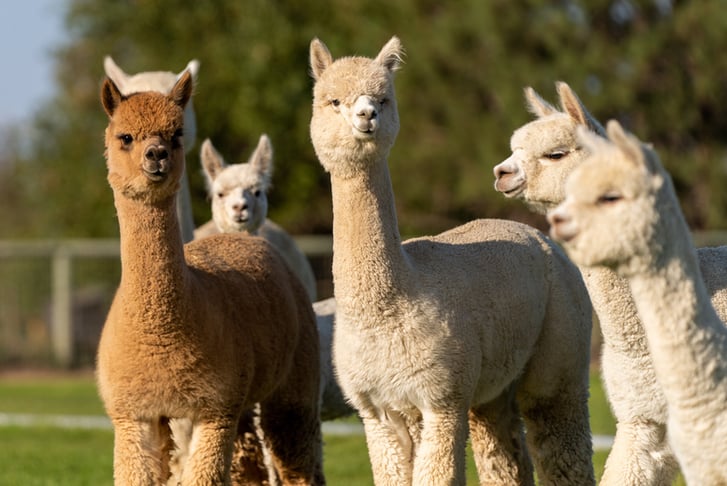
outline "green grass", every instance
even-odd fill
[[[0,485],[53,486],[112,485],[112,465],[113,433],[109,430],[76,430],[47,427],[27,427],[5,426],[0,428]],[[104,411],[91,376],[67,378],[41,377],[0,378],[0,413],[102,415]],[[372,480],[364,436],[324,436],[324,466],[328,483],[332,485],[371,486]],[[592,376],[590,407],[593,434],[614,434],[615,428],[598,376],[595,372]],[[477,484],[476,473],[471,453],[468,447],[467,484]],[[601,476],[607,452],[597,452],[594,456],[594,466],[597,478]],[[683,485],[681,480],[675,484]]]

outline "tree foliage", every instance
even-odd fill
[[[57,96],[35,118],[32,143],[10,144],[3,154],[1,185],[4,236],[114,236],[117,232],[111,193],[105,180],[103,131],[107,121],[98,101],[104,55],[110,54],[125,71],[180,70],[194,57],[202,63],[194,100],[198,118],[198,142],[187,159],[198,225],[208,220],[210,212],[199,164],[198,144],[208,136],[231,163],[246,160],[262,132],[270,136],[275,149],[274,187],[270,195],[272,217],[294,233],[330,231],[331,219],[329,181],[314,155],[308,134],[312,85],[308,63],[308,47],[313,36],[323,39],[335,57],[352,54],[373,56],[392,35],[399,35],[407,51],[404,68],[396,77],[401,130],[389,160],[403,234],[434,233],[476,217],[512,218],[543,226],[542,218],[531,215],[521,203],[506,200],[492,188],[492,167],[508,156],[510,133],[531,118],[524,108],[522,89],[528,85],[555,102],[554,81],[566,80],[600,121],[617,118],[641,138],[653,142],[673,175],[690,224],[697,229],[724,227],[727,220],[725,185],[727,117],[720,116],[727,103],[727,58],[719,54],[727,43],[727,20],[720,1],[695,2],[660,0],[459,0],[451,2],[416,0],[349,2],[345,0],[219,0],[212,2],[182,2],[171,0],[69,0],[66,19],[70,40],[56,51]]]

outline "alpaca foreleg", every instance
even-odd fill
[[[169,460],[162,456],[168,452],[167,447],[168,432],[166,435],[160,432],[160,423],[153,421],[146,421],[127,419],[114,419],[114,483],[120,485],[163,484],[168,478],[168,463],[165,467],[165,461]]]
[[[465,451],[467,435],[467,427],[466,412],[462,410],[446,410],[436,412],[424,411],[422,415],[421,442],[414,458],[413,485],[436,484],[464,485],[466,480],[465,475]]]
[[[260,405],[260,428],[264,437],[266,449],[271,457],[271,469],[275,476],[274,480],[285,486],[301,485],[324,486],[325,482],[322,466],[322,438],[320,432],[320,423],[317,402],[312,407],[299,403],[287,403],[282,400],[272,400]],[[294,422],[295,428],[290,427]]]
[[[534,481],[532,463],[526,447],[524,428],[519,412],[512,393],[508,391],[489,403],[470,409],[469,414],[470,439],[480,484],[506,484],[533,485]]]
[[[592,462],[592,438],[590,432],[587,395],[561,393],[554,397],[542,398],[529,401],[527,407],[521,404],[527,432],[526,439],[531,452],[540,484],[544,486],[579,485],[595,485],[595,480]]]
[[[412,474],[414,450],[414,445],[409,434],[406,421],[397,412],[389,412],[383,415],[383,420],[376,416],[368,416],[361,413],[373,475],[374,483],[378,486],[396,486],[412,484]]]
[[[675,457],[667,441],[665,425],[653,422],[618,422],[613,446],[605,464],[604,473],[599,484],[603,486],[658,486],[672,483],[678,471],[679,467]]]
[[[194,423],[188,458],[182,474],[181,486],[204,484],[230,485],[230,465],[234,438],[237,432],[237,418],[226,417],[218,419]]]

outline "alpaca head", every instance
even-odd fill
[[[340,58],[334,61],[329,49],[317,38],[312,41],[310,47],[311,72],[315,82],[311,126],[311,137],[315,151],[324,168],[333,175],[348,177],[366,169],[365,164],[376,158],[387,157],[394,143],[399,127],[399,122],[393,83],[394,72],[400,67],[403,49],[398,38],[393,36],[374,59],[356,56]]]
[[[516,197],[522,199],[536,212],[543,213],[563,201],[565,180],[572,170],[582,162],[587,155],[576,137],[576,127],[584,126],[596,133],[604,135],[604,129],[589,113],[576,95],[565,82],[557,82],[556,86],[563,111],[560,111],[545,101],[530,87],[525,89],[525,95],[529,110],[538,118],[515,131],[511,139],[512,156],[494,167],[495,189],[508,197]]]
[[[105,132],[105,141],[109,183],[117,195],[150,203],[161,201],[175,195],[184,169],[183,133],[184,109],[192,94],[192,75],[186,71],[175,84],[168,95],[150,91],[124,96],[112,80],[106,77],[101,92],[102,104],[109,118],[109,123]]]
[[[176,73],[165,71],[148,71],[130,75],[123,71],[109,55],[104,58],[105,75],[112,80],[122,94],[127,96],[131,94],[146,91],[156,91],[168,95],[175,84],[185,72],[191,73],[193,82],[196,83],[199,67],[199,61],[191,60],[182,72]],[[185,125],[184,144],[186,152],[191,150],[195,143],[196,137],[196,116],[191,98],[185,109]]]
[[[665,232],[664,214],[674,212],[681,215],[670,178],[659,162],[658,156],[650,147],[624,131],[618,122],[610,121],[607,128],[609,141],[583,128],[578,129],[579,139],[591,154],[568,178],[565,189],[566,197],[562,203],[548,213],[551,236],[562,243],[572,260],[582,266],[607,266],[626,276],[639,272],[659,258],[665,238],[669,238]]]
[[[258,146],[246,163],[228,165],[209,139],[204,140],[201,149],[201,159],[212,203],[213,220],[221,232],[244,232],[255,234],[266,218],[268,209],[267,192],[270,186],[273,166],[273,152],[270,140],[264,133],[259,140]]]

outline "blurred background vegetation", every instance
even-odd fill
[[[543,227],[543,218],[531,215],[520,202],[506,200],[493,189],[492,167],[509,155],[509,138],[513,130],[531,119],[524,106],[522,91],[528,85],[555,103],[554,81],[566,80],[600,121],[616,117],[641,138],[654,143],[675,180],[688,219],[694,229],[714,229],[727,227],[727,116],[721,116],[727,104],[727,18],[722,1],[637,0],[412,0],[351,2],[347,0],[217,0],[211,3],[164,0],[68,0],[65,21],[70,40],[55,50],[57,93],[35,116],[32,131],[9,130],[1,135],[0,156],[0,238],[41,237],[115,237],[118,232],[103,156],[103,131],[107,120],[99,102],[103,57],[109,53],[128,74],[149,70],[181,71],[192,58],[201,63],[194,103],[198,118],[198,140],[188,159],[196,224],[203,224],[211,216],[199,163],[199,143],[208,136],[231,163],[246,160],[263,131],[271,137],[275,150],[274,186],[270,194],[271,217],[295,234],[328,233],[331,226],[329,181],[316,159],[308,135],[312,85],[308,63],[308,47],[313,36],[323,39],[335,57],[354,54],[373,56],[392,35],[399,35],[407,51],[404,68],[396,77],[402,130],[389,160],[403,235],[408,236],[437,232],[477,217],[509,217]]]

